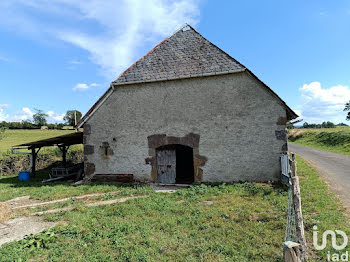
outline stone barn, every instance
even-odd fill
[[[185,25],[154,48],[120,75],[81,120],[78,126],[84,128],[85,182],[101,177],[117,178],[131,177],[136,181],[176,184],[203,182],[270,181],[280,180],[280,154],[287,152],[286,123],[297,116],[280,97],[243,65],[206,39],[189,25]]]

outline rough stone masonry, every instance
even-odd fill
[[[160,147],[173,144],[189,146],[193,151],[194,182],[275,181],[280,179],[280,154],[287,151],[286,123],[297,116],[278,96],[246,68],[227,54],[209,42],[191,27],[186,26],[165,40],[148,54],[124,72],[116,81],[112,82],[111,87],[83,118],[80,127],[84,127],[85,174],[87,180],[98,174],[132,174],[136,181],[157,181],[156,152]]]

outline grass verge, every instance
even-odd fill
[[[344,127],[340,128],[324,129],[294,129],[289,131],[288,138],[289,142],[290,142],[315,148],[332,152],[346,155],[350,155],[350,127]]]

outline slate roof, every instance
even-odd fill
[[[187,24],[167,38],[125,71],[112,83],[116,84],[120,84],[132,82],[146,82],[150,81],[183,78],[203,75],[243,71],[246,68],[233,58],[210,42],[201,35],[193,28]]]

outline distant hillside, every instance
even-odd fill
[[[300,128],[289,130],[288,137],[289,142],[293,142],[294,143],[312,147],[325,150],[343,154],[350,155],[350,127],[338,127],[336,128],[309,129]]]
[[[69,130],[51,130],[29,129],[20,129],[14,130],[10,129],[5,131],[3,135],[3,137],[0,141],[0,159],[2,154],[8,152],[12,146],[13,146],[38,140],[45,139],[61,135],[69,134],[75,131]]]

